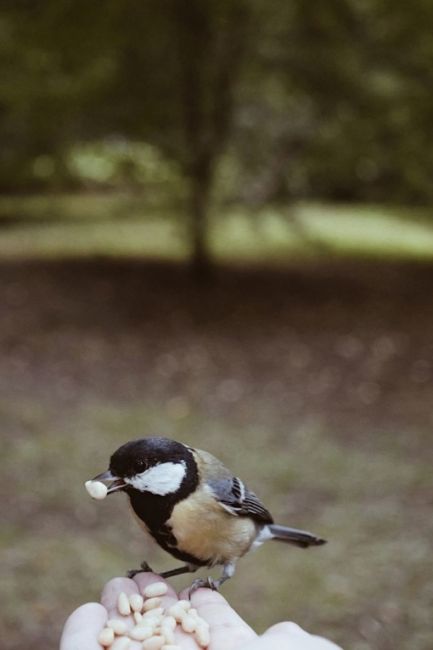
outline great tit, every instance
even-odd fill
[[[209,453],[163,437],[150,437],[126,442],[111,457],[108,471],[98,475],[93,480],[105,482],[108,488],[108,495],[122,490],[127,493],[133,510],[144,530],[166,551],[186,564],[160,574],[164,578],[189,572],[193,572],[202,567],[223,566],[222,575],[217,579],[200,579],[193,581],[190,592],[202,587],[217,589],[234,574],[237,561],[250,550],[269,540],[275,539],[303,548],[325,544],[325,540],[308,532],[275,524],[270,513],[240,479],[232,474],[219,460]],[[151,571],[145,561],[140,569],[128,572],[129,578],[141,571]]]

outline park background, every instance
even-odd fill
[[[91,3],[80,0],[3,1],[0,7],[0,385],[2,520],[1,637],[10,649],[56,648],[64,619],[80,603],[98,598],[103,582],[146,559],[162,570],[174,565],[169,556],[148,551],[121,494],[96,504],[84,493],[83,482],[106,468],[110,453],[128,439],[153,434],[166,435],[214,452],[253,488],[280,522],[310,529],[330,541],[325,547],[306,552],[270,543],[240,562],[237,576],[223,588],[231,603],[259,632],[278,620],[290,619],[353,650],[426,650],[431,647],[432,576],[431,547],[433,384],[433,143],[433,5],[430,0],[164,0],[113,0]],[[188,580],[179,576],[172,583],[180,589]]]

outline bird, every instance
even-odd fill
[[[326,540],[311,533],[274,523],[272,516],[254,493],[220,461],[210,453],[164,437],[148,437],[126,442],[111,455],[108,470],[94,477],[93,481],[105,482],[108,495],[120,491],[127,493],[134,514],[146,533],[163,549],[184,564],[159,574],[164,578],[196,571],[203,567],[223,566],[219,579],[210,577],[193,580],[189,594],[202,587],[218,590],[222,584],[234,575],[237,561],[249,551],[269,540],[278,540],[302,548],[324,545]],[[131,577],[142,571],[153,571],[144,561],[140,568],[129,571],[127,575]]]

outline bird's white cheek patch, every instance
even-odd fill
[[[184,478],[186,471],[185,463],[183,461],[177,463],[169,462],[156,465],[133,477],[124,479],[126,483],[131,485],[138,490],[144,492],[150,492],[154,494],[162,496],[176,492],[179,488]]]

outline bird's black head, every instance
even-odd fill
[[[114,452],[110,460],[109,470],[97,478],[110,481],[109,493],[123,489],[129,492],[134,491],[162,496],[183,492],[197,482],[197,468],[192,454],[189,448],[181,443],[162,437],[150,437],[127,442]]]
[[[173,463],[178,464],[186,461],[191,454],[189,450],[185,445],[170,439],[162,437],[148,437],[127,442],[115,451],[110,460],[110,471],[118,477],[130,479],[155,466],[167,463]]]

